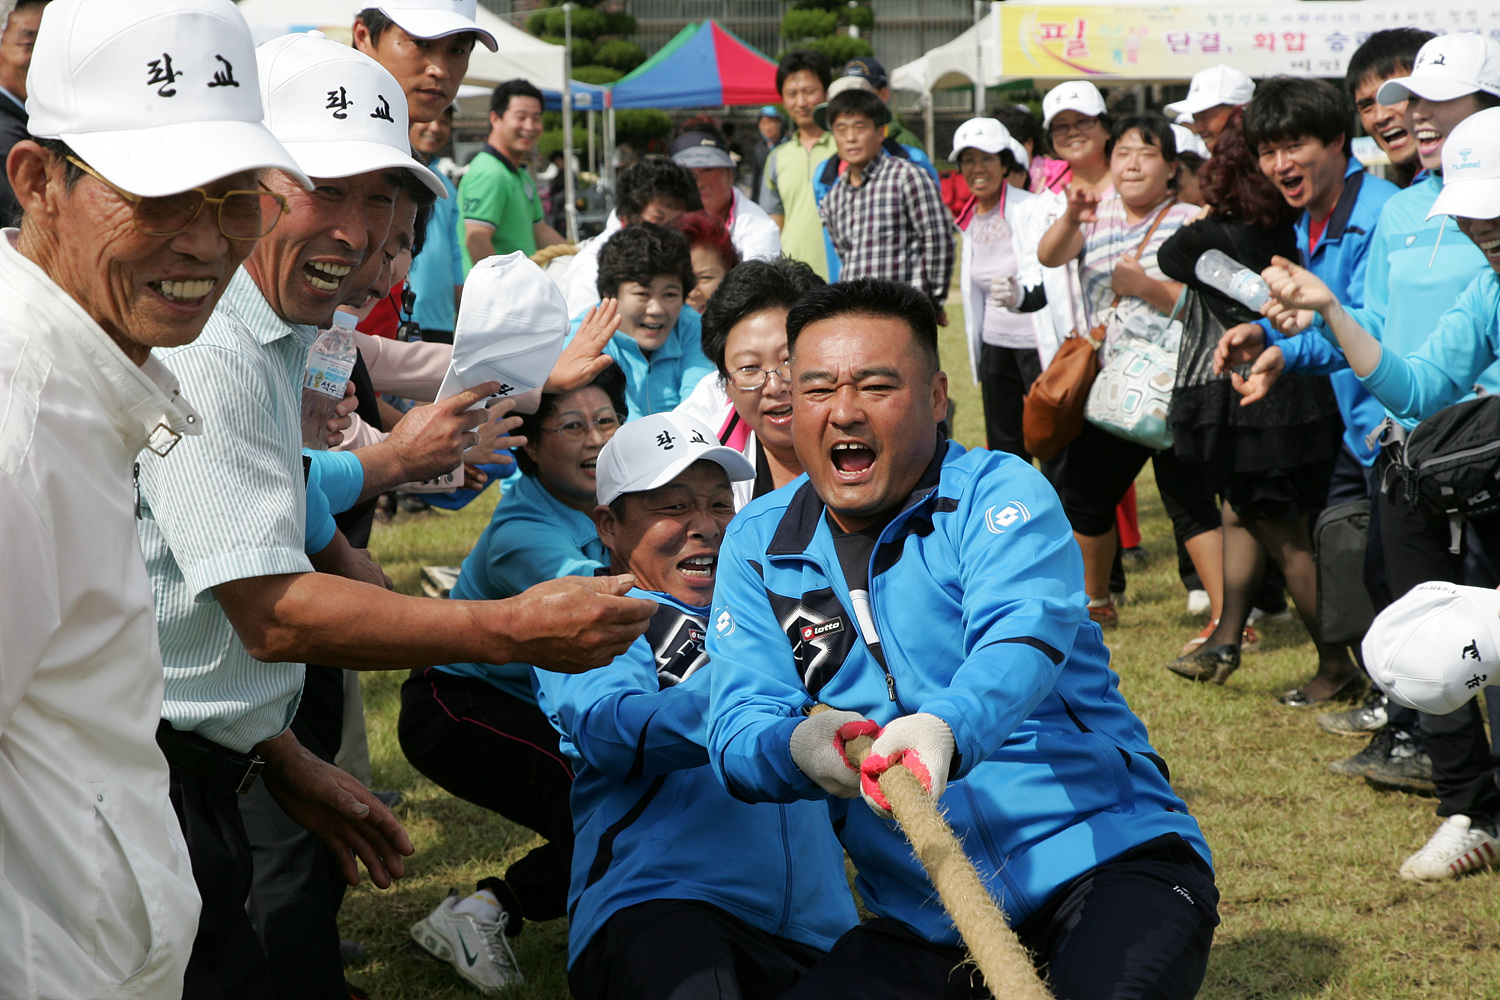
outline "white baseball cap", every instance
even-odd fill
[[[1009,150],[1023,169],[1029,167],[1029,157],[1024,146],[1012,136],[1002,123],[993,118],[973,118],[963,123],[955,133],[950,161],[956,162],[962,150],[966,148],[976,148],[986,153],[997,154],[1002,150]]]
[[[1174,123],[1170,126],[1175,138],[1178,152],[1192,152],[1206,160],[1210,158],[1211,154],[1201,136],[1182,125]]]
[[[381,169],[401,168],[413,173],[440,198],[448,195],[440,179],[410,155],[407,103],[403,89],[389,72],[370,57],[315,31],[282,35],[257,48],[261,97],[265,105],[265,126],[282,142],[306,176],[317,178],[347,177]]]
[[[1484,687],[1500,682],[1500,591],[1436,581],[1420,584],[1382,611],[1375,619],[1362,642],[1363,657],[1370,676],[1392,701],[1431,714],[1447,714],[1460,708]]]
[[[230,0],[157,0],[150,4],[102,0],[56,0],[47,9],[36,42],[27,86],[30,135],[64,142],[101,175],[125,191],[147,197],[176,194],[240,172],[267,167],[280,168],[311,187],[296,161],[264,125],[261,96],[255,84],[256,62],[253,42],[246,22]]]
[[[1448,134],[1442,151],[1443,185],[1427,216],[1447,215],[1480,219],[1500,218],[1500,108],[1489,108],[1464,119]]]
[[[719,444],[713,432],[696,418],[676,412],[660,412],[625,423],[605,445],[598,456],[596,468],[596,494],[599,503],[607,505],[622,494],[652,490],[668,484],[699,459],[712,461],[723,467],[731,483],[755,479],[755,469],[740,451]]]
[[[1165,111],[1172,115],[1183,114],[1194,115],[1221,105],[1242,106],[1249,103],[1254,94],[1255,86],[1251,78],[1239,70],[1224,64],[1219,64],[1192,75],[1188,95],[1181,101],[1165,105]]]
[[[464,282],[461,305],[457,317],[450,370],[437,397],[441,399],[490,380],[502,384],[497,397],[518,397],[517,412],[535,412],[540,393],[563,348],[568,335],[569,313],[560,288],[520,250],[504,255],[495,255],[476,262]]]
[[[1052,120],[1062,110],[1072,110],[1091,117],[1098,117],[1106,113],[1106,106],[1102,95],[1093,83],[1086,81],[1070,81],[1059,85],[1048,92],[1043,99],[1043,128],[1049,127]]]
[[[498,49],[497,41],[490,32],[476,23],[477,0],[390,0],[373,6],[414,38],[433,39],[471,31],[492,53]]]
[[[1440,35],[1427,41],[1417,53],[1410,75],[1386,80],[1379,88],[1376,99],[1381,104],[1398,104],[1414,95],[1433,101],[1448,101],[1482,90],[1500,97],[1500,42],[1475,33],[1466,32]]]

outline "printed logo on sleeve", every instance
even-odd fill
[[[736,623],[729,608],[725,606],[716,617],[714,626],[717,635],[721,638],[727,638],[736,631]]]
[[[1031,519],[1031,514],[1026,505],[1019,501],[1011,501],[1006,504],[992,506],[986,510],[984,516],[987,529],[996,534],[1003,534],[1009,529],[1023,524]]]

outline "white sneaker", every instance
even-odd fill
[[[1470,816],[1455,815],[1446,819],[1424,847],[1405,861],[1400,868],[1401,878],[1417,881],[1434,881],[1453,878],[1482,867],[1493,866],[1500,862],[1500,841],[1483,830],[1472,827]]]
[[[1187,600],[1187,614],[1192,615],[1208,615],[1211,610],[1211,603],[1208,593],[1204,590],[1189,590]]]
[[[454,913],[454,907],[461,899],[458,890],[451,890],[447,897],[431,914],[411,927],[411,938],[433,957],[449,962],[463,979],[483,993],[494,994],[504,988],[524,981],[505,933],[509,916],[500,908],[496,919],[487,919],[471,913]]]

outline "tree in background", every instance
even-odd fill
[[[598,85],[614,83],[647,59],[646,51],[631,38],[637,30],[637,20],[623,9],[623,4],[610,0],[573,0],[572,21],[572,80]],[[622,110],[616,112],[616,141],[640,149],[670,133],[672,121],[665,113],[651,110]],[[565,16],[562,9],[537,11],[527,19],[525,27],[528,32],[552,44],[565,45]],[[544,118],[545,131],[538,144],[539,153],[545,158],[564,147],[560,112],[549,112]],[[587,133],[575,111],[574,147],[580,150],[587,146]]]
[[[779,34],[788,41],[790,47],[807,47],[821,52],[836,71],[851,59],[862,56],[874,56],[874,49],[864,37],[856,37],[848,32],[851,27],[865,33],[874,26],[874,14],[867,0],[852,4],[845,0],[784,0],[790,7],[782,19]]]

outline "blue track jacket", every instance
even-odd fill
[[[1350,315],[1388,350],[1407,358],[1416,352],[1435,328],[1435,318],[1447,311],[1475,278],[1491,272],[1482,252],[1445,217],[1426,218],[1442,186],[1441,175],[1429,173],[1389,199],[1380,214],[1367,259],[1363,308],[1349,309]],[[1323,336],[1274,337],[1285,354],[1288,369],[1327,374],[1347,367],[1346,359],[1333,336],[1319,316],[1314,329]],[[1475,381],[1489,392],[1500,392],[1500,367],[1490,365]],[[1387,414],[1410,429],[1416,423],[1387,409]]]
[[[690,306],[684,304],[675,325],[662,345],[647,357],[633,338],[622,331],[615,333],[604,348],[626,377],[626,396],[630,419],[673,409],[691,394],[703,377],[718,371],[702,352],[701,316]],[[587,310],[573,317],[565,344],[575,337]]]
[[[1304,210],[1296,225],[1298,247],[1302,265],[1315,274],[1329,286],[1342,304],[1357,309],[1365,305],[1366,271],[1374,234],[1384,205],[1401,190],[1393,184],[1365,172],[1357,160],[1349,158],[1343,190],[1314,253],[1308,254],[1310,217]],[[1384,411],[1349,370],[1332,370],[1331,381],[1345,423],[1344,444],[1366,467],[1373,464],[1377,450],[1364,440],[1384,420]],[[1288,357],[1287,369],[1315,373],[1326,369],[1306,367],[1293,369],[1293,356],[1301,357],[1296,347]],[[1267,332],[1267,344],[1278,343],[1277,336],[1266,319],[1259,322]],[[1286,348],[1287,339],[1279,341],[1285,354]]]
[[[933,713],[949,724],[957,746],[954,767],[942,803],[956,832],[1014,924],[1023,921],[1069,880],[1128,849],[1165,834],[1178,833],[1208,861],[1210,853],[1196,822],[1168,784],[1165,765],[1119,692],[1099,628],[1086,615],[1082,560],[1056,494],[1040,473],[1015,455],[940,444],[926,487],[882,532],[872,557],[870,602],[855,611],[821,502],[805,476],[749,504],[731,522],[721,551],[707,646],[713,663],[710,761],[732,793],[748,801],[790,802],[826,796],[790,759],[789,737],[806,709],[819,701],[884,723],[911,713]],[[929,941],[955,945],[959,935],[934,898],[932,887],[895,824],[881,819],[861,800],[828,799],[835,826],[859,873],[857,887],[869,911],[903,921]],[[873,627],[878,635],[884,666],[865,644]]]
[[[1464,290],[1453,307],[1436,319],[1435,328],[1422,346],[1409,357],[1402,357],[1392,350],[1383,351],[1377,368],[1363,380],[1366,387],[1396,416],[1411,425],[1470,395],[1476,380],[1500,358],[1500,277],[1489,267]]]
[[[703,646],[705,608],[686,606],[667,594],[635,590],[630,594],[660,602],[646,633],[608,667],[575,675],[534,671],[539,704],[562,736],[561,749],[578,763],[570,800],[576,836],[569,893],[569,967],[603,924],[619,909],[654,899],[698,900],[718,906],[765,932],[825,950],[858,921],[844,870],[842,849],[831,830],[827,807],[815,802],[749,804],[728,795],[709,766],[705,748],[709,666]]]

